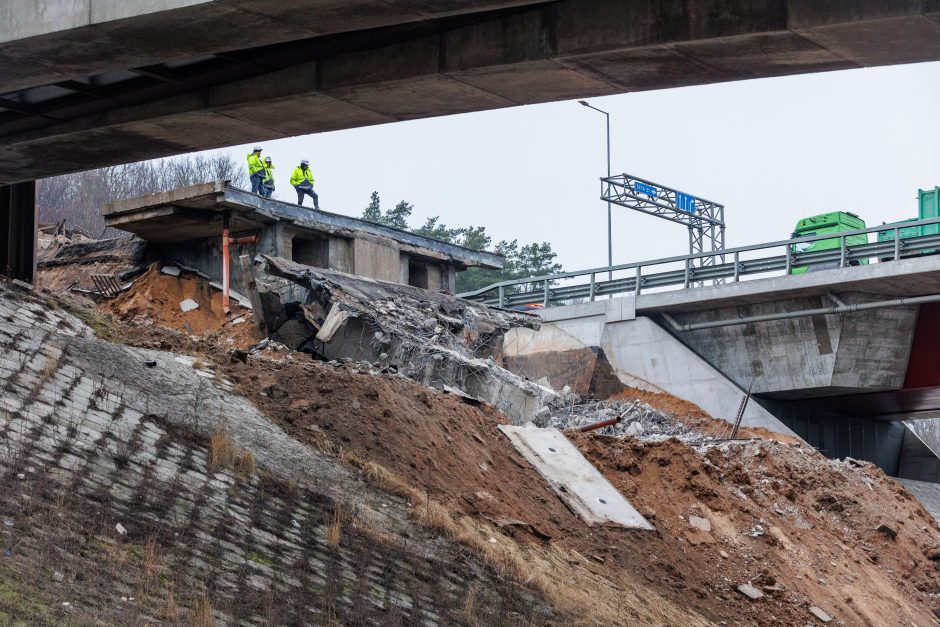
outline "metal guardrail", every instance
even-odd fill
[[[695,282],[729,280],[736,283],[744,276],[779,272],[790,274],[793,268],[831,264],[838,268],[874,258],[881,260],[896,260],[912,254],[940,252],[940,233],[900,239],[900,231],[914,227],[940,224],[940,218],[928,219],[829,234],[810,236],[702,253],[533,277],[501,282],[458,296],[496,306],[507,307],[529,304],[548,306],[586,299],[592,301],[601,296],[625,293],[640,293],[646,289],[678,286],[682,289],[691,289]],[[847,246],[847,237],[893,231],[894,240]],[[840,239],[839,248],[810,252],[793,252],[793,246],[832,239]],[[784,254],[744,259],[742,254],[781,247],[785,249]],[[603,281],[597,281],[597,275],[632,270],[633,276]],[[647,269],[668,264],[683,264],[681,269],[650,273]],[[572,285],[554,286],[553,282],[585,277],[587,282]],[[701,260],[708,257],[714,264],[703,266]]]

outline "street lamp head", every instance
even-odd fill
[[[587,101],[581,100],[580,99],[579,104],[580,104],[587,107],[590,106]]]

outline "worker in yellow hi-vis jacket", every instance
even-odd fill
[[[260,190],[260,194],[264,197],[269,198],[272,196],[275,189],[274,174],[275,166],[271,157],[266,157],[264,161],[264,176]]]
[[[294,169],[291,177],[290,182],[294,187],[298,195],[298,205],[302,205],[304,196],[308,195],[312,198],[315,209],[319,209],[318,202],[318,196],[313,189],[314,178],[310,169],[308,160],[302,160],[300,166]]]
[[[262,148],[259,146],[255,146],[252,152],[247,156],[248,166],[248,171],[251,183],[251,192],[257,194],[261,192],[262,184],[264,177],[264,165],[261,159]]]

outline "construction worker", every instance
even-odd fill
[[[262,148],[259,146],[255,146],[252,152],[247,156],[248,166],[248,171],[252,187],[251,190],[252,193],[260,194],[264,177],[264,165],[261,159]]]
[[[315,209],[319,209],[318,202],[318,196],[313,189],[314,179],[312,172],[309,168],[309,160],[302,160],[300,166],[294,169],[290,181],[297,192],[298,198],[298,205],[303,205],[303,201],[304,195],[308,195],[312,198]]]
[[[274,175],[275,165],[274,165],[271,157],[266,157],[264,160],[264,181],[263,179],[260,192],[263,197],[270,198],[273,194],[275,188]]]

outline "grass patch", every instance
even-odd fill
[[[47,300],[49,305],[55,308],[60,308],[77,318],[91,328],[97,337],[104,340],[114,342],[118,340],[113,328],[113,322],[110,316],[95,308],[87,307],[59,294],[53,294]]]
[[[265,566],[272,567],[276,564],[274,561],[260,554],[256,553],[249,553],[247,557],[248,560]]]
[[[4,619],[3,625],[24,626],[42,624],[54,624],[50,605],[44,600],[23,592],[15,582],[5,578],[0,577],[0,618]]]

